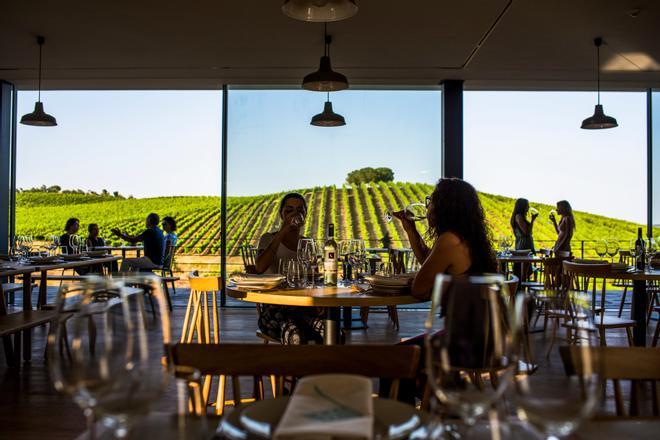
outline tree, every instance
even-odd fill
[[[61,191],[61,187],[58,185],[53,185],[49,187],[48,187],[46,191],[46,192],[53,193],[58,193]]]
[[[394,180],[394,172],[390,168],[384,167],[375,168],[367,167],[349,172],[346,181],[350,184],[355,184],[371,182],[388,182]]]

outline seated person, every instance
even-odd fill
[[[71,237],[77,234],[79,230],[80,224],[78,218],[69,218],[66,223],[64,229],[65,233],[60,236],[60,249],[63,254],[71,255],[76,252],[71,243]],[[77,267],[73,270],[79,275],[87,275],[90,271],[90,267]],[[80,248],[76,251],[80,253]],[[81,245],[84,243],[80,243]]]
[[[141,234],[134,236],[122,232],[118,229],[112,229],[112,233],[122,239],[132,244],[143,242],[144,250],[144,256],[139,258],[123,259],[120,271],[151,271],[155,269],[160,269],[163,263],[165,239],[162,230],[158,227],[160,220],[158,214],[152,213],[146,217],[146,228]]]
[[[60,246],[62,253],[69,254],[73,254],[74,252],[73,246],[71,244],[71,236],[75,235],[78,233],[80,225],[78,218],[69,218],[66,223],[64,229],[65,233],[61,235],[59,240]]]
[[[103,238],[99,237],[99,226],[95,223],[90,223],[88,226],[88,236],[86,240],[86,245],[87,243],[88,248],[93,249],[97,247],[101,247],[105,246],[105,242]]]
[[[162,228],[165,233],[165,242],[171,246],[175,247],[179,238],[175,232],[177,228],[177,224],[173,217],[167,216],[162,219]]]
[[[413,282],[412,295],[423,301],[430,300],[436,274],[448,274],[454,276],[470,274],[493,273],[497,271],[497,263],[485,219],[484,212],[476,191],[468,182],[454,178],[444,178],[439,180],[431,196],[427,197],[427,217],[429,228],[429,236],[433,242],[432,246],[428,247],[417,230],[416,224],[401,211],[392,215],[401,221],[417,260],[423,263]],[[414,403],[415,395],[419,396],[424,388],[426,380],[421,368],[418,373],[417,387],[414,381],[401,381],[399,398],[404,401]],[[419,335],[402,343],[413,344],[424,348],[424,335]]]
[[[257,273],[278,273],[280,261],[284,264],[290,260],[297,260],[297,248],[299,239],[302,238],[302,230],[307,212],[307,206],[304,197],[297,193],[291,193],[284,196],[279,207],[279,213],[282,225],[279,231],[271,233],[265,233],[261,238],[258,246],[256,262]],[[315,308],[282,306],[259,304],[259,316],[258,325],[260,330],[269,336],[280,340],[283,344],[292,345],[303,344],[313,341],[319,344],[323,342],[323,324],[321,315]]]

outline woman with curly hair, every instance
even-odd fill
[[[429,248],[425,243],[414,222],[402,211],[392,214],[400,220],[407,235],[416,258],[422,265],[412,285],[412,295],[421,300],[429,300],[436,275],[440,273],[454,275],[494,272],[497,270],[497,264],[486,224],[484,212],[476,191],[472,185],[460,179],[454,178],[444,178],[439,180],[431,196],[427,197],[427,218],[429,226],[428,237],[434,244]]]

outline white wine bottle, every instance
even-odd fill
[[[328,226],[328,237],[324,245],[324,284],[327,286],[336,286],[337,284],[338,263],[337,252],[338,249],[336,241],[334,239],[334,224],[330,223]]]

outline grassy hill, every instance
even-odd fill
[[[89,222],[99,223],[102,236],[116,242],[110,235],[110,229],[116,227],[134,234],[143,229],[145,216],[151,212],[173,216],[179,222],[180,253],[210,255],[219,253],[220,239],[220,197],[165,197],[141,199],[124,199],[100,195],[25,192],[17,194],[17,235],[29,234],[38,237],[47,237],[52,234],[60,234],[67,217],[78,217],[81,221],[81,235],[85,235]],[[432,186],[418,183],[390,182],[338,187],[330,186],[299,190],[308,199],[310,210],[304,234],[320,238],[324,236],[327,223],[335,222],[338,238],[362,237],[368,240],[370,246],[379,246],[384,235],[389,234],[394,246],[408,246],[405,235],[397,222],[387,223],[384,218],[385,211],[399,209],[410,203],[421,201],[432,191]],[[238,245],[246,240],[254,242],[265,232],[278,226],[277,206],[282,193],[275,193],[260,196],[228,198],[228,240],[230,256],[238,254]],[[576,211],[577,228],[574,241],[616,238],[627,241],[635,236],[638,225],[634,223]],[[494,237],[504,234],[511,235],[509,221],[514,200],[506,197],[482,193],[480,195]],[[533,203],[530,204],[541,212],[534,230],[535,240],[541,245],[550,245],[557,236],[547,218],[552,206]]]

